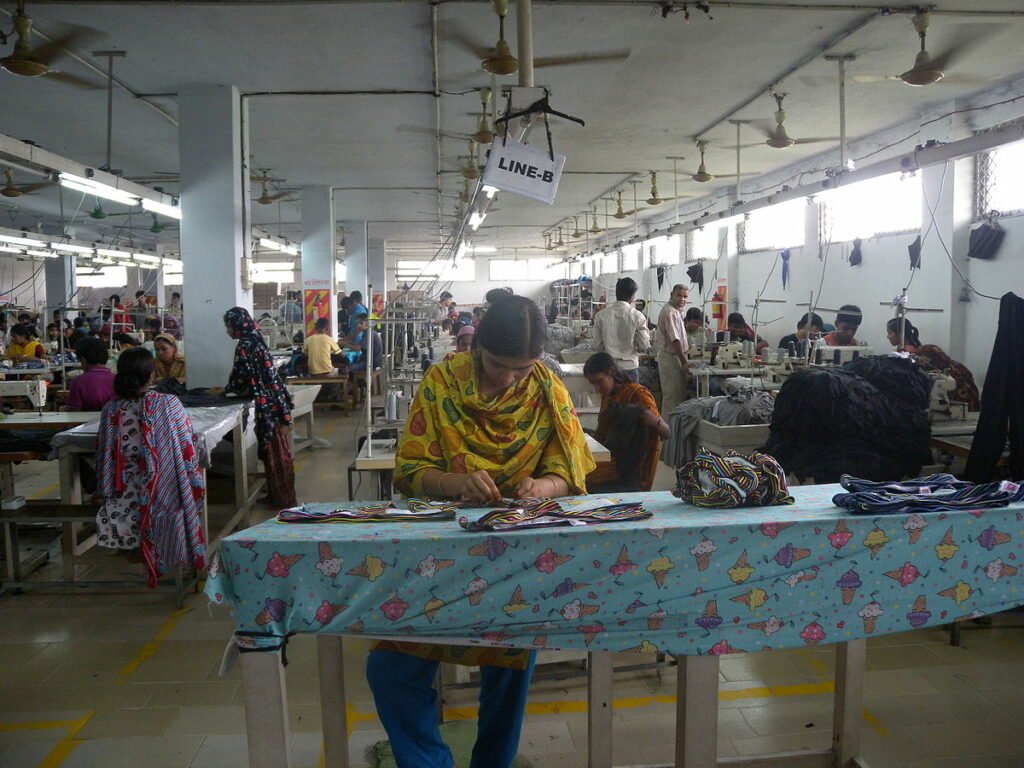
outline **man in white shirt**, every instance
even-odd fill
[[[669,301],[663,308],[658,318],[656,343],[657,357],[662,394],[661,413],[666,414],[677,405],[686,399],[687,383],[689,371],[687,357],[688,339],[685,327],[683,310],[687,302],[689,289],[681,284],[676,284],[672,290]]]
[[[650,334],[647,328],[646,317],[634,307],[633,303],[638,287],[634,280],[628,277],[619,279],[616,284],[616,300],[599,312],[594,319],[594,332],[595,348],[597,352],[607,352],[627,378],[634,382],[639,382],[638,366],[639,362],[638,354],[650,348]]]
[[[435,315],[433,319],[433,323],[440,325],[449,317],[450,309],[453,297],[449,291],[443,291],[440,296],[437,309],[435,311]]]

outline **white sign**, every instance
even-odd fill
[[[549,204],[554,202],[566,157],[555,153],[553,161],[547,151],[535,149],[509,139],[504,142],[497,135],[492,143],[487,165],[483,177],[483,184]]]

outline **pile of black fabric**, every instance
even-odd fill
[[[930,380],[920,368],[906,358],[876,356],[861,358],[838,368],[811,368],[795,373],[785,382],[777,397],[765,452],[775,457],[787,471],[801,479],[812,478],[819,483],[837,482],[844,473],[871,480],[882,481],[918,475],[922,465],[931,463],[929,444],[930,427],[927,417],[930,393]]]

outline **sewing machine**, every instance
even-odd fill
[[[742,342],[731,342],[723,345],[718,348],[715,360],[715,367],[724,369],[733,368],[745,368],[750,366],[750,358],[744,355]]]
[[[956,388],[955,380],[951,377],[939,374],[928,374],[932,381],[929,408],[929,418],[930,422],[963,421],[967,419],[967,404],[951,400],[950,395]]]
[[[39,380],[27,380],[23,381],[0,381],[0,398],[15,397],[24,397],[29,399],[35,409],[41,409],[45,407],[47,390],[46,382]]]
[[[817,365],[840,365],[860,358],[874,355],[873,348],[865,346],[819,346],[812,352],[812,362]]]

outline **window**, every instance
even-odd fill
[[[489,280],[495,282],[522,281],[540,281],[556,279],[548,271],[551,266],[561,263],[559,258],[532,258],[520,260],[511,260],[493,259],[489,260]]]
[[[549,257],[544,258],[532,258],[527,261],[527,279],[534,281],[542,281],[554,279],[550,274],[549,270],[555,265],[560,264],[560,259]]]
[[[800,198],[752,211],[744,224],[742,251],[756,251],[800,246],[804,245],[804,233],[805,213],[807,205],[806,198]]]
[[[127,285],[127,269],[123,266],[108,266],[96,269],[76,270],[76,283],[78,287],[91,288],[120,288]]]
[[[977,156],[977,213],[979,218],[986,216],[991,211],[1006,212],[1024,210],[1024,141],[1018,141]]]
[[[627,245],[622,250],[622,271],[624,272],[637,270],[641,268],[640,263],[640,254],[642,246],[638,245]]]
[[[678,235],[671,235],[651,239],[642,244],[643,251],[646,255],[646,263],[650,266],[660,265],[669,266],[679,264],[682,238]]]
[[[569,263],[568,277],[571,279],[575,279],[581,276],[582,263],[578,261],[574,261]]]
[[[895,173],[859,182],[824,193],[817,198],[822,204],[823,240],[827,242],[842,242],[860,238],[864,239],[883,234],[920,230],[922,222],[922,202],[920,177],[915,174],[910,176]]]
[[[337,283],[345,283],[347,276],[347,267],[345,262],[337,262],[335,268],[335,279]]]
[[[709,225],[692,231],[692,256],[694,260],[716,260],[719,256],[719,233],[720,227]]]
[[[422,279],[428,281],[435,278],[441,281],[466,282],[471,282],[475,280],[475,262],[471,259],[463,259],[456,263],[449,259],[437,259],[430,261],[398,260],[395,275],[396,279],[404,281]]]
[[[600,260],[600,270],[599,274],[603,275],[608,274],[613,274],[619,272],[619,251],[615,250],[604,253]]]

